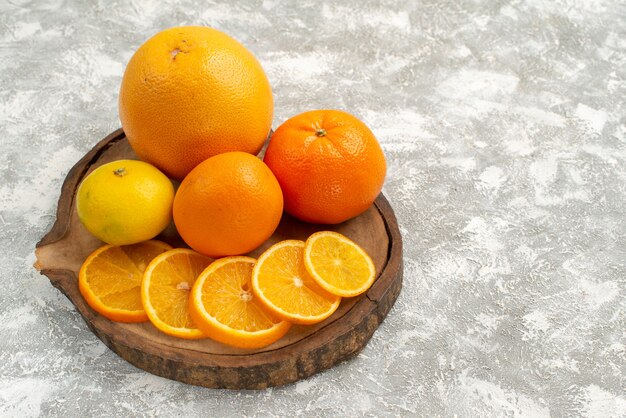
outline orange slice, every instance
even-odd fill
[[[287,321],[300,324],[311,324],[319,322],[330,316],[340,304],[341,298],[337,296],[330,294],[318,285],[305,268],[303,258],[305,242],[295,240],[286,240],[273,245],[260,256],[254,268],[252,278],[252,288],[255,294],[269,310]]]
[[[366,252],[355,243],[343,235],[335,232],[323,231],[312,234],[307,240],[304,253],[304,263],[308,272],[322,288],[333,294],[344,297],[352,297],[366,292],[374,282],[376,275],[374,263]]]
[[[250,287],[250,282],[255,259],[248,257],[240,256],[236,257],[225,257],[214,262],[200,274],[193,288],[191,295],[191,313],[197,325],[210,337],[225,344],[243,348],[258,348],[266,346],[274,342],[286,334],[291,325],[268,312],[253,294]]]
[[[156,257],[147,267],[144,274],[141,289],[141,298],[146,312],[150,321],[159,330],[169,335],[187,339],[205,338],[203,332],[196,326],[189,313],[189,295],[198,275],[210,264],[211,259],[192,250],[179,248],[168,251]]]
[[[143,322],[149,320],[142,304],[140,290],[143,273],[147,266],[154,257],[172,248],[167,244],[153,239],[136,244],[124,246],[105,245],[99,248],[89,255],[83,264],[79,272],[79,290],[89,305],[100,314],[112,320],[122,322]]]

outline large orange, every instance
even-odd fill
[[[279,184],[269,168],[258,157],[242,152],[229,152],[209,158],[191,171],[181,184],[175,196],[173,208],[173,216],[177,230],[186,243],[196,251],[215,258],[223,256],[244,254],[256,248],[272,235],[279,223],[283,208],[283,198]]]
[[[255,154],[259,152],[270,130],[273,112],[273,99],[270,84],[260,64],[248,50],[234,39],[216,29],[189,26],[167,29],[153,36],[137,50],[126,67],[119,96],[119,111],[123,129],[137,155],[143,160],[151,163],[173,178],[181,179],[197,165],[209,157],[228,151],[241,151]]]
[[[381,191],[386,173],[386,164],[383,152],[374,135],[366,125],[355,117],[345,112],[336,110],[314,110],[297,115],[283,123],[272,136],[264,160],[273,172],[280,183],[284,196],[285,210],[292,215],[305,221],[326,224],[339,223],[358,215],[370,206]]]

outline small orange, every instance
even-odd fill
[[[79,272],[79,290],[87,302],[95,311],[112,320],[122,322],[146,322],[148,318],[142,304],[140,290],[143,273],[147,266],[156,256],[173,248],[165,243],[154,240],[150,240],[136,244],[121,246],[106,245],[99,248],[89,255],[83,264]]]
[[[174,221],[180,235],[187,244],[198,252],[216,258],[222,256],[244,254],[256,248],[272,235],[278,225],[282,215],[283,199],[279,184],[270,170],[258,157],[242,152],[229,152],[210,158],[199,165],[183,180],[175,196],[173,208]]]
[[[251,257],[225,257],[214,262],[200,274],[191,293],[191,312],[196,324],[204,331],[206,335],[222,343],[243,348],[258,348],[266,346],[276,341],[286,334],[290,327],[289,323],[281,320],[267,311],[252,293],[250,281],[255,260]]]
[[[230,151],[242,151],[254,154],[259,152],[270,131],[273,113],[273,99],[270,84],[260,64],[250,51],[234,39],[222,32],[208,27],[189,26],[170,28],[158,33],[141,45],[131,58],[125,70],[119,94],[119,114],[123,129],[133,149],[140,158],[156,166],[169,176],[180,180],[197,165],[211,156]]]
[[[333,294],[344,297],[352,297],[363,293],[369,289],[374,282],[376,270],[373,262],[367,253],[355,243],[343,235],[332,231],[322,231],[313,234],[306,240],[304,255],[304,263],[307,270],[319,285],[327,291]]]
[[[284,122],[272,135],[264,160],[278,179],[284,195],[285,211],[304,221],[325,224],[339,223],[358,215],[367,209],[373,202],[381,191],[386,173],[386,163],[382,149],[370,129],[354,116],[340,110],[314,110],[297,115]]]
[[[206,337],[194,323],[189,313],[189,294],[198,276],[210,263],[210,259],[191,250],[178,248],[168,251],[154,258],[145,270],[141,287],[141,300],[149,319],[156,328],[169,335],[187,339],[196,339]]]
[[[339,306],[341,298],[329,293],[319,286],[306,270],[303,257],[305,242],[296,240],[286,240],[273,245],[260,256],[254,268],[252,275],[252,288],[254,293],[271,312],[288,321],[300,324],[314,324],[328,318]]]

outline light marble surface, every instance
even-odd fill
[[[626,416],[626,84],[626,5],[620,0],[496,1],[444,0],[437,1],[249,2],[233,4],[201,1],[46,1],[4,0],[0,2],[0,230],[0,416],[430,416],[580,416],[589,417]],[[188,386],[144,373],[117,357],[91,333],[69,302],[32,268],[34,244],[51,226],[62,181],[71,166],[100,139],[118,127],[117,93],[125,64],[141,42],[162,28],[191,24],[211,25],[229,33],[253,51],[265,67],[275,92],[275,126],[296,113],[313,108],[340,108],[360,116],[374,131],[387,154],[389,169],[384,191],[396,210],[405,242],[405,285],[396,305],[364,351],[355,359],[298,384],[259,392],[220,391]]]

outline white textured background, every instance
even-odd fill
[[[191,416],[195,415],[310,416],[626,416],[626,84],[626,7],[623,1],[581,0],[538,1],[496,0],[293,2],[262,1],[233,4],[198,1],[49,1],[1,0],[0,5],[0,313],[0,416]],[[405,281],[399,301],[359,357],[298,384],[261,392],[232,392],[193,387],[156,377],[134,368],[107,349],[88,329],[68,301],[32,268],[34,243],[51,227],[62,180],[72,165],[101,138],[118,127],[117,93],[125,64],[142,41],[165,27],[190,24],[210,25],[231,34],[254,52],[266,70],[275,92],[275,127],[288,117],[313,108],[339,108],[354,113],[368,123],[382,143],[390,165],[384,191],[396,211],[405,241]]]

